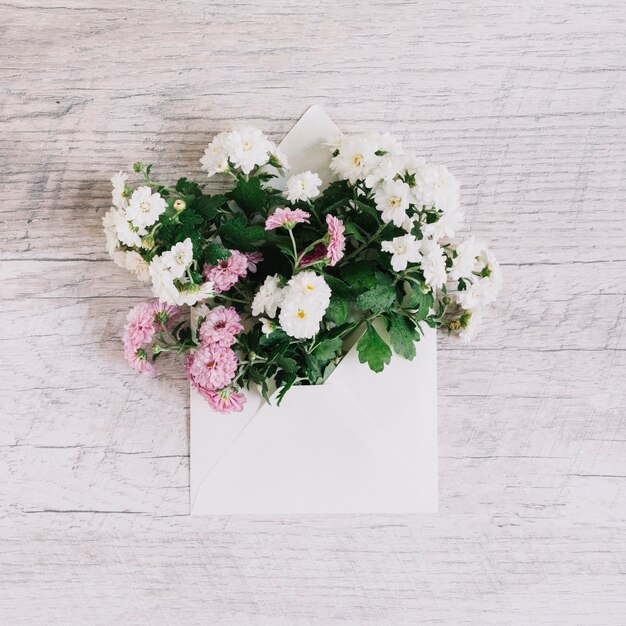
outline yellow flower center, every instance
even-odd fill
[[[395,196],[391,198],[390,202],[390,206],[395,209],[396,208],[397,208],[401,205],[402,201],[403,200],[399,197]]]
[[[361,165],[363,161],[363,155],[359,154],[355,154],[353,157],[353,162],[355,166],[361,166]]]
[[[185,258],[184,253],[180,252],[176,255],[176,261],[179,265],[183,265],[185,261]]]
[[[249,151],[252,147],[252,143],[249,141],[247,140],[243,142],[242,146],[244,150],[245,151]]]
[[[306,315],[303,309],[298,309],[297,313],[297,317],[300,319],[304,319]]]
[[[312,291],[315,289],[313,285],[309,284],[306,287],[307,290]]]
[[[145,213],[149,212],[151,209],[151,205],[150,203],[146,201],[143,201],[139,203],[139,208]]]

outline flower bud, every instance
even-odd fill
[[[143,171],[144,167],[143,163],[139,162],[135,162],[133,165],[133,170],[138,173]]]
[[[186,202],[182,199],[179,198],[174,202],[173,207],[177,212],[181,212],[185,210],[187,206]]]
[[[451,297],[448,295],[446,295],[443,299],[443,303],[445,306],[449,306],[453,301],[452,297]]]
[[[154,247],[155,243],[154,237],[150,235],[147,235],[142,238],[142,248],[147,249],[145,250],[150,250]]]
[[[462,326],[460,321],[458,320],[453,320],[449,322],[448,323],[448,328],[453,331],[457,331],[461,330]]]

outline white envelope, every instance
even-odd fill
[[[417,345],[417,356],[412,362],[395,355],[382,373],[375,373],[359,362],[355,347],[351,348],[324,385],[293,387],[285,396],[280,406],[266,404],[257,392],[246,392],[248,400],[242,413],[218,414],[192,389],[191,394],[191,514],[256,514],[431,513],[437,511],[437,413],[436,336],[434,330],[425,327],[425,335]],[[318,172],[326,182],[330,180],[329,153],[323,144],[340,132],[321,107],[314,106],[308,110],[281,143],[294,174],[307,169]]]

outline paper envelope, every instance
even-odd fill
[[[395,355],[382,372],[377,374],[359,362],[356,348],[352,347],[324,385],[292,387],[279,406],[267,404],[256,391],[246,392],[247,402],[243,412],[224,415],[212,411],[206,402],[191,389],[191,514],[311,514],[356,513],[430,513],[437,511],[437,396],[435,331],[427,327],[423,338],[417,345],[417,356],[412,362]],[[317,171],[326,182],[330,179],[329,152],[324,143],[340,132],[320,106],[308,110],[281,143],[294,173],[309,169]]]

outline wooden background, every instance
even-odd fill
[[[0,623],[5,624],[393,624],[624,624],[626,620],[626,479],[625,186],[626,11],[622,0],[600,2],[387,0],[378,3],[278,0],[221,1],[9,0],[0,4],[0,177],[2,181],[0,301]],[[243,119],[258,124],[278,142],[309,105],[322,104],[344,131],[389,130],[426,156],[447,164],[462,180],[471,231],[490,240],[505,270],[505,291],[476,342],[466,348],[442,338],[439,351],[440,515],[429,517],[188,518],[188,388],[179,366],[168,366],[156,381],[139,378],[126,367],[119,346],[125,311],[148,294],[106,257],[100,220],[110,203],[109,175],[137,160],[156,161],[158,174],[169,181],[187,172],[202,179],[198,159],[213,134]]]

